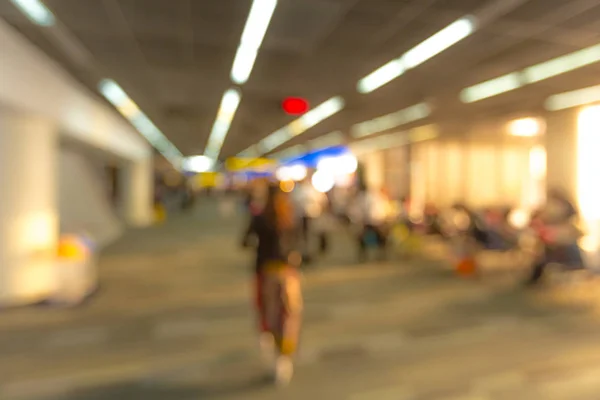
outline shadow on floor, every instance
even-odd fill
[[[456,302],[447,306],[449,312],[466,315],[474,314],[489,317],[505,317],[509,316],[526,318],[531,317],[567,316],[584,315],[590,312],[589,305],[582,303],[563,304],[547,301],[540,301],[538,296],[543,288],[537,289],[528,289],[517,285],[495,292],[487,301],[477,302]]]
[[[148,383],[131,382],[113,385],[74,391],[65,396],[64,394],[51,400],[113,400],[117,399],[130,400],[184,400],[238,398],[242,398],[246,395],[255,394],[272,388],[271,379],[267,376],[260,376],[247,380],[230,382],[219,385],[199,385]]]

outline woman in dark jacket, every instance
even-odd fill
[[[247,248],[254,238],[255,242],[256,256],[254,265],[256,280],[256,302],[261,325],[261,347],[267,356],[275,350],[275,376],[278,384],[288,384],[293,372],[292,359],[296,349],[300,329],[302,306],[302,298],[298,268],[301,261],[300,253],[297,251],[299,235],[295,220],[295,216],[291,200],[278,186],[270,186],[267,201],[262,213],[253,216],[244,237],[244,244]]]

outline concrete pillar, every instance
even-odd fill
[[[399,146],[401,147],[392,148],[386,151],[385,152],[385,186],[389,191],[391,197],[397,199],[408,195],[409,192],[410,182],[408,146]]]
[[[57,189],[57,132],[53,125],[47,121],[15,113],[0,109],[0,306],[15,305],[31,303],[43,299],[55,289],[55,263],[58,232]]]
[[[568,110],[549,114],[546,120],[546,129],[545,140],[547,164],[546,179],[547,188],[557,188],[567,192],[572,200],[577,200],[577,119],[578,115],[577,110]]]
[[[374,151],[368,153],[358,159],[363,163],[365,170],[365,180],[368,188],[374,190],[378,190],[383,188],[385,183],[385,160],[383,151]]]
[[[586,237],[580,242],[596,269],[600,266],[600,189],[597,176],[600,169],[600,105],[550,114],[548,118],[546,140],[547,162],[547,182],[548,188],[559,188],[565,191],[576,203],[579,208],[582,224]]]
[[[121,205],[122,213],[125,220],[130,226],[137,227],[144,227],[150,225],[154,221],[153,210],[153,192],[154,188],[153,169],[153,162],[152,158],[147,158],[123,166],[120,179]]]

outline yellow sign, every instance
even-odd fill
[[[247,170],[260,171],[266,171],[272,168],[276,163],[275,161],[270,159],[264,158],[234,158],[236,157],[227,159],[225,165],[227,170],[232,172],[239,171]]]
[[[197,175],[198,182],[197,180],[197,182],[199,187],[216,187],[218,183],[219,174],[217,173],[212,172],[209,172],[205,173],[201,173]]]

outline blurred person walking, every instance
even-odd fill
[[[577,226],[578,213],[575,207],[565,194],[558,190],[551,190],[548,195],[547,203],[540,211],[537,217],[532,224],[543,244],[543,252],[533,267],[529,278],[526,282],[526,286],[533,286],[540,282],[548,265],[552,263],[558,263],[569,269],[583,269],[584,265],[581,250],[577,241],[582,237],[583,233]]]
[[[356,196],[350,207],[350,217],[352,221],[358,228],[358,257],[360,262],[366,261],[369,247],[377,247],[379,251],[378,259],[382,260],[386,259],[387,243],[391,213],[391,203],[384,190],[371,190],[365,189],[359,191]]]
[[[274,372],[276,383],[285,385],[291,380],[293,373],[293,358],[295,354],[299,337],[303,304],[299,272],[301,257],[298,248],[299,231],[290,196],[277,186],[269,186],[265,208],[258,214],[253,216],[244,237],[243,243],[245,247],[250,246],[253,238],[255,242],[255,283],[256,305],[261,328],[260,344],[264,356],[274,360]]]
[[[292,194],[297,220],[299,224],[301,235],[301,250],[304,264],[311,264],[314,258],[312,246],[313,242],[312,238],[319,237],[321,242],[320,246],[327,241],[324,231],[318,232],[320,234],[315,236],[315,221],[321,217],[327,205],[328,200],[325,194],[318,192],[313,186],[308,178],[296,186]]]

